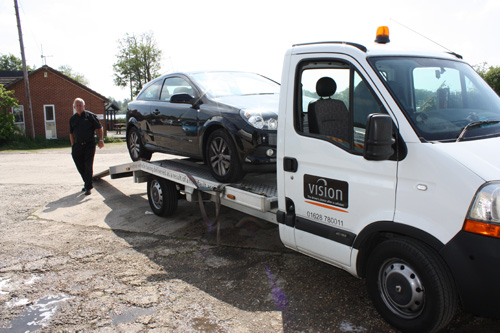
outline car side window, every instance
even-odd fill
[[[161,92],[160,99],[163,101],[170,101],[171,96],[178,94],[188,94],[195,98],[195,90],[189,82],[183,78],[179,77],[173,77],[171,78],[167,78],[164,83]]]
[[[139,100],[156,100],[159,98],[159,94],[161,87],[162,83],[162,79],[154,82],[141,92],[139,96],[136,98]]]
[[[344,61],[335,61],[329,60],[322,62],[303,62],[299,67],[300,79],[296,87],[295,114],[294,124],[297,132],[303,135],[310,136],[329,141],[349,151],[359,154],[363,152],[366,124],[368,115],[374,113],[386,113],[362,76],[356,71],[352,65]]]

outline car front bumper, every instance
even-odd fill
[[[276,132],[262,131],[254,131],[250,133],[244,130],[238,130],[238,138],[241,144],[240,148],[243,153],[242,159],[243,163],[243,167],[246,172],[271,171],[276,170],[276,152],[277,137]]]

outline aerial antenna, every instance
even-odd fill
[[[451,53],[455,53],[453,51],[442,45],[424,35],[409,27],[391,18],[390,20],[395,22],[396,23],[413,32],[426,39],[439,46],[443,48]]]
[[[46,58],[48,57],[52,57],[52,55],[48,56],[44,56],[43,51],[43,45],[41,45],[41,54],[42,62],[45,67],[46,63]]]

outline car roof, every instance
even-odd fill
[[[263,75],[258,74],[258,73],[242,71],[224,70],[198,70],[196,71],[189,71],[177,72],[167,73],[160,76],[160,77],[173,76],[180,75],[191,76],[196,74],[207,73],[243,73],[254,74],[262,76]]]

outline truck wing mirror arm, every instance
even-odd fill
[[[364,158],[368,160],[380,161],[389,159],[394,153],[393,145],[395,141],[393,137],[392,125],[393,123],[391,117],[385,114],[370,114],[367,119],[364,147]]]

